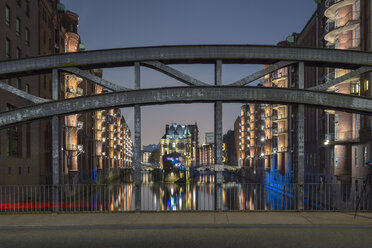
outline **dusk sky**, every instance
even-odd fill
[[[294,32],[300,32],[317,7],[313,0],[262,0],[258,1],[248,0],[134,0],[61,0],[65,5],[67,10],[71,10],[79,15],[79,32],[82,41],[88,50],[143,46],[173,45],[210,44],[267,44],[274,45]],[[203,144],[205,132],[213,131],[213,104],[184,104],[180,105],[142,106],[142,145],[157,144],[164,133],[165,124],[173,122],[181,124],[192,124],[197,122],[200,131],[199,140]],[[171,86],[178,86],[183,84],[158,72],[145,68],[141,68],[141,84],[143,88]],[[224,85],[233,82],[263,68],[263,65],[224,65],[222,74]],[[133,67],[126,68],[104,69],[104,78],[113,82],[133,88],[134,84],[134,74]],[[171,66],[191,75],[205,82],[213,83],[213,65],[173,65]],[[223,132],[233,128],[233,124],[240,111],[241,104],[223,104]],[[133,108],[123,109],[124,116],[133,132]]]

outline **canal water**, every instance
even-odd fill
[[[221,186],[222,196],[222,210],[289,210],[294,209],[293,201],[293,197],[289,192],[292,190],[289,185],[281,189],[259,183],[239,183],[233,175],[225,177],[227,181],[219,186],[215,184],[215,177],[213,172],[199,174],[192,183],[157,183],[152,181],[151,174],[147,173],[142,173],[142,183],[140,189],[141,200],[140,202],[142,211],[211,211],[216,209],[216,188]],[[134,185],[130,183],[124,183],[116,185],[111,185],[111,201],[110,211],[129,211],[135,209],[135,193]]]

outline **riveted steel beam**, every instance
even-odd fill
[[[28,93],[24,91],[18,89],[5,83],[1,82],[0,83],[0,89],[4,90],[13,94],[24,99],[33,103],[42,103],[50,101],[49,99],[46,99],[35,96]]]
[[[372,71],[372,67],[363,66],[344,75],[335,79],[331,80],[328,83],[322,84],[308,89],[313,90],[317,90],[321,91],[323,90],[327,90],[331,87],[349,79],[360,75],[364,73]]]
[[[254,73],[248,76],[233,83],[232,83],[228,85],[235,86],[243,86],[251,83],[258,79],[259,79],[270,73],[271,73],[279,69],[295,63],[294,61],[280,61],[280,62],[273,64],[268,67],[264,69]]]
[[[326,92],[313,91],[300,89],[288,88],[255,87],[245,86],[210,86],[200,87],[187,86],[185,87],[177,87],[146,89],[110,93],[98,95],[85,96],[45,103],[0,113],[0,128],[28,121],[46,118],[56,115],[67,115],[87,111],[93,111],[99,109],[107,109],[115,107],[130,107],[137,104],[144,105],[152,105],[178,103],[192,103],[196,102],[205,103],[213,103],[217,101],[228,102],[251,102],[293,104],[301,104],[320,107],[321,108],[342,110],[348,112],[357,112],[365,114],[372,115],[372,99],[356,96]]]
[[[68,67],[78,67],[83,70],[87,69],[117,67],[126,66],[133,66],[134,62],[155,61],[159,61],[165,64],[184,64],[207,63],[212,64],[218,59],[222,60],[224,64],[230,63],[233,64],[272,64],[278,61],[288,61],[305,62],[305,65],[309,65],[327,67],[349,68],[354,69],[360,66],[372,66],[372,53],[360,51],[341,50],[333,49],[319,49],[286,47],[255,45],[195,45],[191,46],[173,46],[141,47],[88,51],[76,53],[69,53],[54,55],[3,61],[0,62],[0,79],[13,76],[30,75],[51,72],[52,69],[56,69]]]
[[[68,72],[85,79],[93,82],[103,87],[113,91],[117,91],[132,90],[129,88],[127,88],[108,81],[102,78],[96,76],[92,74],[78,68],[74,67],[69,67],[65,68],[61,68],[62,71]]]
[[[158,61],[148,61],[146,62],[142,62],[141,64],[149,68],[151,68],[163,73],[186,84],[188,85],[199,86],[207,86],[208,84],[203,82],[188,75],[177,70]]]

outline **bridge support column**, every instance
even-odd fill
[[[223,172],[224,168],[222,156],[222,101],[217,101],[214,105],[214,126],[215,148],[215,172],[216,180],[215,178],[216,186],[216,210],[222,210],[222,194]],[[217,59],[215,66],[215,85],[222,85],[222,61]]]
[[[53,116],[52,119],[52,169],[53,191],[53,200],[54,204],[53,211],[59,211],[58,205],[59,199],[59,191],[61,163],[61,153],[60,130],[60,121],[58,116]],[[59,73],[57,69],[53,69],[52,74],[52,100],[59,100]]]
[[[135,186],[135,209],[136,211],[140,211],[141,207],[141,106],[137,103],[134,108],[134,144],[134,172],[133,179]],[[140,65],[137,61],[134,66],[135,76],[135,89],[140,89]]]
[[[295,151],[294,158],[294,174],[296,186],[296,202],[297,210],[302,211],[304,210],[304,105],[299,103],[294,109],[296,118],[295,123],[295,146],[294,153]],[[298,88],[303,89],[304,87],[304,62],[298,62]]]

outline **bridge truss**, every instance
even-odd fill
[[[134,170],[134,182],[140,184],[141,154],[141,106],[174,103],[214,103],[216,182],[222,184],[222,102],[255,102],[292,104],[296,105],[296,137],[294,166],[295,170],[295,182],[299,185],[296,199],[303,199],[304,169],[304,105],[368,114],[372,114],[372,99],[328,92],[328,88],[352,77],[372,71],[372,54],[368,52],[337,50],[248,45],[197,45],[195,46],[177,46],[143,47],[90,51],[4,61],[0,61],[0,79],[46,73],[52,73],[52,99],[44,99],[17,89],[4,83],[0,83],[0,88],[34,103],[30,106],[16,109],[0,113],[0,128],[44,118],[52,118],[52,133],[53,185],[59,185],[61,156],[60,133],[60,117],[75,113],[109,108],[134,106]],[[91,81],[111,91],[111,93],[66,99],[59,99],[59,72],[71,73]],[[295,65],[297,76],[296,88],[281,88],[253,87],[247,85],[266,75],[289,65]],[[351,69],[350,73],[321,85],[304,90],[304,66],[330,67]],[[134,88],[127,88],[95,76],[85,71],[89,69],[119,67],[133,66],[135,71]],[[178,87],[141,89],[140,70],[141,66],[152,68],[184,83],[189,86]],[[222,63],[227,64],[266,64],[268,67],[229,84],[222,84]],[[171,67],[172,64],[213,64],[215,69],[214,82],[204,82]],[[303,210],[303,202],[299,200],[297,208]],[[217,198],[217,209],[221,204],[221,197]]]

